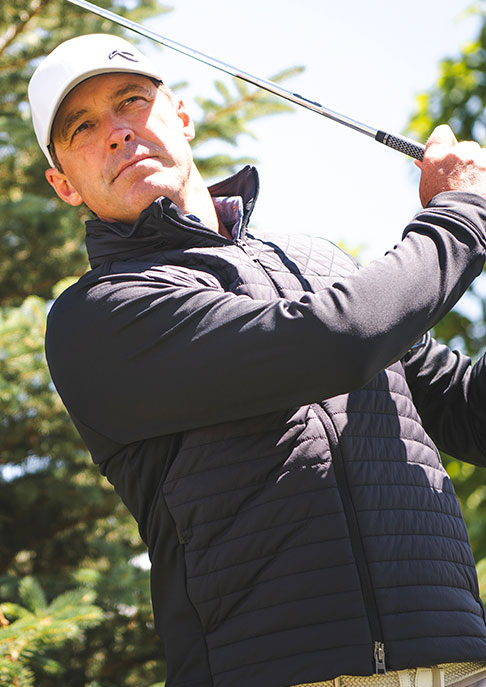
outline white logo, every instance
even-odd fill
[[[118,56],[133,62],[137,62],[139,61],[134,55],[134,54],[126,51],[122,51],[114,50],[109,54],[108,59],[111,60],[115,57]]]

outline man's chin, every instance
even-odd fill
[[[173,184],[168,183],[167,175],[159,170],[143,176],[133,174],[131,179],[118,178],[121,183],[114,182],[112,188],[111,203],[107,203],[105,208],[100,208],[100,212],[93,211],[102,221],[111,222],[135,223],[140,214],[144,210],[160,197],[168,197],[174,199],[171,190]]]

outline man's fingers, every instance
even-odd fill
[[[426,149],[434,145],[453,146],[457,144],[458,142],[451,128],[447,125],[443,124],[436,127],[433,131],[428,140],[426,145]]]
[[[442,192],[451,191],[471,192],[486,197],[486,149],[482,149],[478,143],[470,141],[458,142],[450,128],[446,125],[442,125],[435,128],[427,143],[422,164],[418,165],[422,172],[419,191],[421,201],[424,207],[429,203],[432,198]]]
[[[481,148],[480,144],[474,141],[464,141],[457,144],[457,155],[459,155],[466,160],[469,156],[472,160],[475,159],[479,159],[484,156]]]

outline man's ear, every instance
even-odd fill
[[[191,117],[187,111],[184,102],[180,99],[176,107],[176,111],[178,116],[181,120],[183,125],[183,130],[185,138],[189,141],[193,140],[195,136],[195,130],[194,123]]]
[[[78,206],[82,204],[83,200],[79,194],[69,181],[65,175],[56,168],[54,167],[46,170],[45,175],[48,182],[54,189],[57,195],[65,202],[73,206]]]

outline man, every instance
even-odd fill
[[[92,269],[58,299],[49,316],[46,349],[53,380],[91,454],[133,513],[149,551],[155,623],[165,645],[169,687],[288,687],[303,684],[381,686],[485,685],[486,675],[486,627],[471,550],[458,503],[435,446],[476,464],[486,464],[486,369],[484,357],[473,367],[468,359],[437,344],[426,332],[450,309],[484,266],[486,242],[486,152],[474,143],[457,143],[448,127],[437,128],[426,147],[420,191],[423,208],[405,230],[403,240],[381,259],[359,270],[353,260],[329,242],[305,237],[305,227],[287,236],[250,237],[246,227],[259,189],[255,170],[250,167],[207,190],[193,162],[189,144],[195,132],[188,112],[160,82],[159,70],[131,45],[111,35],[80,36],[59,46],[38,68],[28,88],[37,138],[51,165],[45,175],[60,197],[74,206],[84,202],[96,216],[87,222],[87,246]]]

